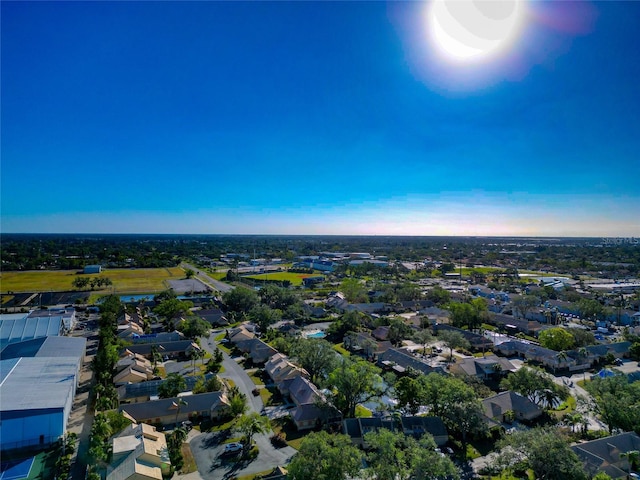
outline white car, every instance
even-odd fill
[[[243,448],[243,444],[241,443],[228,443],[230,444],[226,444],[224,449],[224,453],[234,453],[242,450]]]

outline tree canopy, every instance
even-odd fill
[[[431,435],[425,434],[418,440],[407,436],[401,432],[393,432],[387,429],[382,429],[376,432],[365,433],[364,439],[369,448],[366,456],[368,463],[368,472],[372,478],[379,480],[401,480],[454,479],[458,478],[457,468],[449,458],[441,456],[436,452],[436,445]]]
[[[345,418],[351,418],[355,417],[355,409],[357,404],[379,398],[383,394],[384,390],[380,375],[380,369],[370,363],[363,360],[352,360],[348,358],[342,358],[338,366],[329,375],[327,382],[328,386],[332,391],[329,397],[332,404],[342,413]]]
[[[573,335],[562,327],[556,327],[544,330],[538,336],[541,345],[546,348],[557,351],[562,351],[571,349],[575,345],[575,340]]]
[[[302,441],[298,452],[293,458],[288,467],[288,477],[292,480],[344,480],[355,477],[358,473],[362,464],[363,455],[359,449],[353,445],[349,436],[342,434],[329,434],[324,431],[309,433]]]

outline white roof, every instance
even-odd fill
[[[9,411],[23,411],[37,409],[63,409],[73,395],[75,388],[79,363],[79,359],[72,357],[42,357],[40,358],[17,358],[0,361],[0,397],[2,401],[0,405],[0,411],[3,416]]]

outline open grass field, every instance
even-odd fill
[[[182,268],[175,267],[171,268],[133,269],[121,269],[105,270],[99,274],[78,274],[76,270],[52,271],[2,272],[0,276],[0,291],[4,293],[9,291],[16,292],[43,292],[75,290],[72,284],[73,280],[81,275],[88,278],[99,277],[105,277],[110,279],[113,285],[104,290],[105,293],[114,291],[119,294],[134,293],[150,293],[159,292],[168,288],[167,280],[184,278],[185,274]]]
[[[273,273],[253,275],[247,276],[245,278],[260,280],[283,281],[287,280],[290,281],[292,285],[297,286],[302,285],[303,279],[308,277],[317,276],[316,274],[304,274],[300,273],[280,272],[273,272]]]

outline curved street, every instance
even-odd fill
[[[271,430],[267,433],[254,435],[254,441],[259,450],[257,458],[251,461],[244,461],[226,460],[220,457],[223,449],[222,442],[225,438],[224,432],[206,433],[193,436],[190,441],[191,449],[201,477],[206,480],[214,480],[269,471],[278,466],[285,466],[298,451],[289,446],[277,449],[270,443],[270,437],[274,434]],[[232,358],[223,351],[223,361],[224,371],[219,377],[230,379],[247,398],[247,404],[250,412],[262,413],[263,405],[261,397],[251,395],[255,385],[243,368]],[[201,337],[201,346],[207,351],[212,353],[215,343],[213,339],[220,330],[214,332],[208,337]]]

